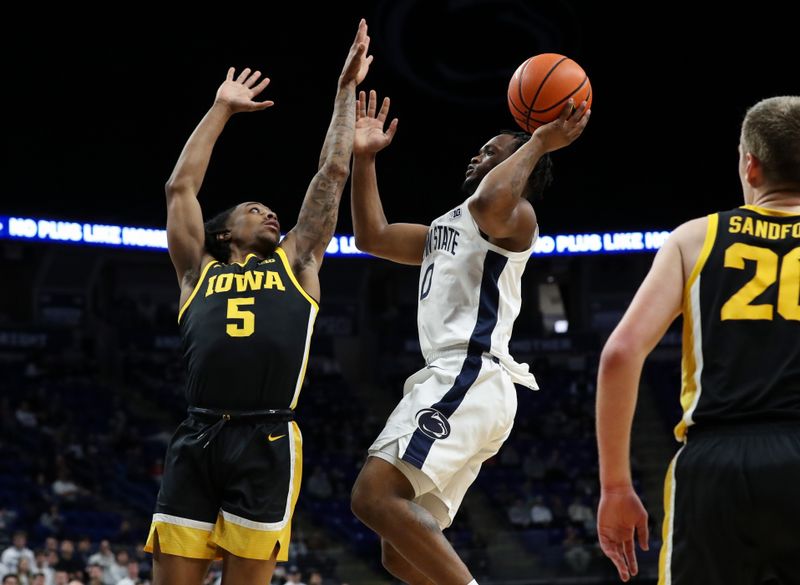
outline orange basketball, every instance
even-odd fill
[[[544,53],[529,58],[518,67],[509,83],[507,94],[509,108],[517,124],[528,133],[533,132],[536,128],[557,118],[569,98],[573,98],[574,106],[578,107],[583,100],[587,101],[587,107],[591,106],[592,94],[590,81],[583,69],[573,60],[563,55],[552,53]]]

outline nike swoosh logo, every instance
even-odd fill
[[[277,436],[273,436],[271,433],[268,437],[268,440],[271,442],[278,440],[286,436],[286,434],[284,434]]]

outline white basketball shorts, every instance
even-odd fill
[[[509,372],[490,355],[469,355],[463,352],[440,358],[411,376],[405,381],[403,397],[388,419],[383,430],[369,449],[369,455],[381,458],[395,465],[409,480],[415,491],[415,502],[432,512],[442,529],[451,524],[468,488],[476,478],[483,462],[496,454],[511,432],[517,407],[516,389]]]

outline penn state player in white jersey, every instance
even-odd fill
[[[375,164],[376,153],[390,144],[398,126],[395,118],[384,132],[390,101],[385,97],[378,113],[376,93],[371,90],[368,102],[364,92],[359,93],[352,178],[352,212],[357,246],[365,252],[400,263],[421,265],[418,313],[420,342],[427,366],[406,380],[404,395],[374,444],[352,490],[352,512],[382,538],[383,564],[392,575],[411,585],[469,585],[475,580],[441,531],[450,525],[467,490],[476,477],[482,463],[497,452],[511,431],[517,405],[515,383],[537,388],[527,365],[517,364],[508,352],[509,337],[520,308],[520,281],[539,229],[529,197],[549,183],[549,153],[568,145],[581,134],[591,115],[584,102],[576,110],[570,100],[557,120],[537,129],[531,138],[520,132],[503,133],[489,140],[470,161],[463,187],[469,197],[428,226],[387,222],[379,198]]]

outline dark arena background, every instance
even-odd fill
[[[461,201],[459,189],[469,159],[497,131],[514,126],[505,101],[508,80],[519,63],[543,51],[566,54],[584,67],[594,87],[593,116],[582,138],[553,156],[555,182],[536,208],[542,236],[523,280],[523,304],[511,344],[511,355],[532,365],[542,391],[520,393],[515,429],[500,453],[486,462],[447,536],[482,585],[618,583],[612,564],[599,552],[595,526],[599,489],[594,427],[595,382],[601,346],[621,316],[669,231],[688,219],[742,204],[736,164],[739,125],[747,107],[768,96],[800,93],[793,31],[780,3],[765,2],[745,14],[702,14],[698,4],[659,3],[618,6],[600,2],[499,0],[381,0],[273,7],[187,6],[182,16],[133,5],[112,12],[24,14],[3,34],[4,113],[0,219],[0,553],[22,538],[36,556],[24,584],[55,584],[56,567],[66,569],[83,583],[150,583],[151,557],[142,551],[158,490],[167,440],[185,413],[182,356],[177,328],[178,288],[165,246],[164,186],[183,144],[211,103],[228,67],[259,69],[273,80],[260,99],[275,100],[273,109],[234,116],[217,144],[200,198],[206,217],[242,200],[259,200],[276,210],[285,228],[293,226],[330,118],[337,78],[360,17],[366,17],[375,61],[362,87],[390,96],[400,126],[393,144],[377,158],[381,194],[388,221],[428,223]],[[321,272],[322,302],[296,418],[304,436],[303,484],[295,514],[289,562],[280,564],[272,583],[371,585],[394,583],[380,563],[380,541],[350,513],[349,493],[369,445],[402,394],[403,380],[423,365],[415,330],[418,271],[357,253],[353,241],[347,185],[336,234]],[[640,553],[640,583],[656,583],[661,536],[663,476],[678,445],[670,434],[680,415],[680,322],[676,322],[646,363],[633,433],[633,477],[650,515],[650,552]],[[214,564],[206,582],[216,584],[220,568]]]

